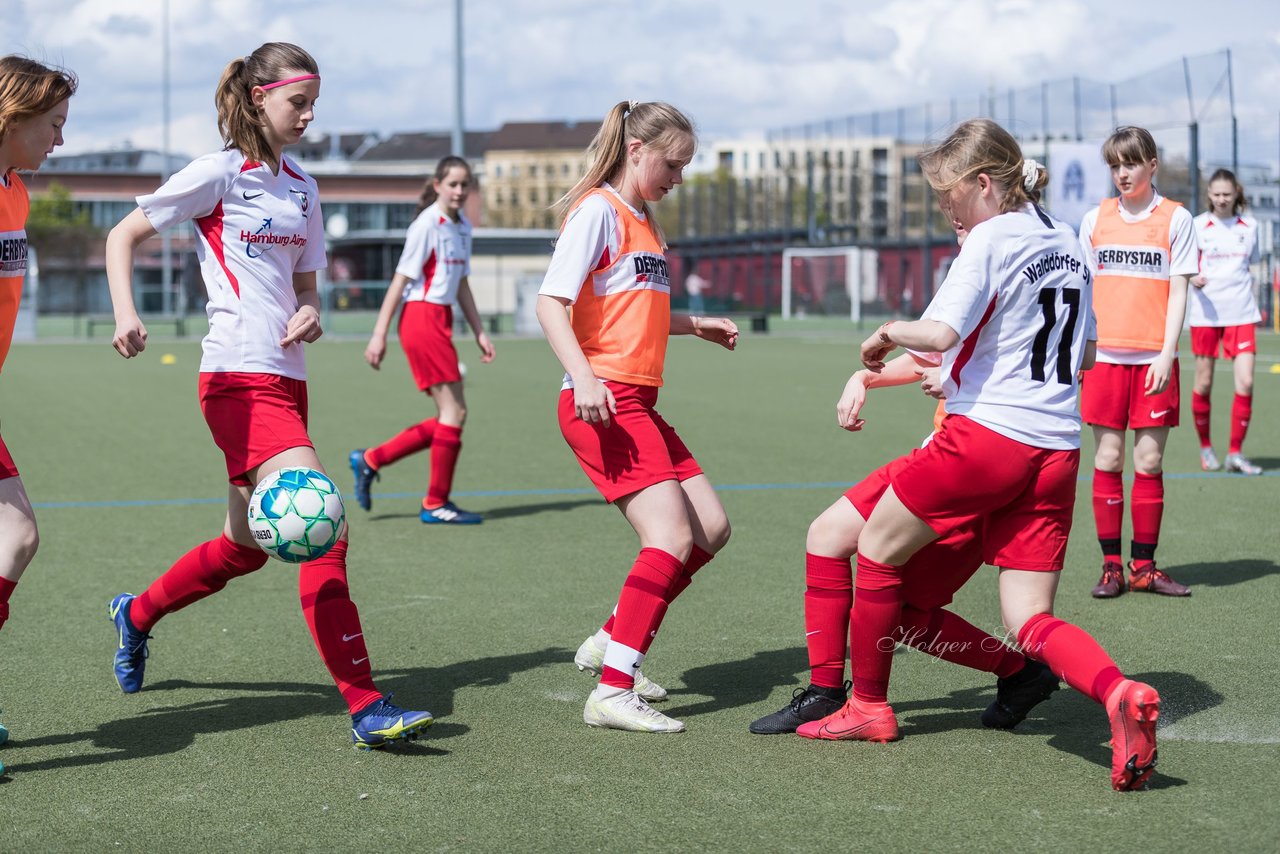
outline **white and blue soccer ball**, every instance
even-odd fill
[[[332,480],[322,472],[307,467],[291,467],[279,470],[259,481],[248,504],[248,523],[256,544],[270,556],[289,563],[301,563],[317,559],[329,551],[337,541],[345,525],[345,509],[339,490]]]

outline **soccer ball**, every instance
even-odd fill
[[[257,483],[248,506],[248,523],[256,544],[270,556],[289,563],[300,563],[317,559],[329,551],[337,541],[345,523],[345,509],[339,490],[330,478],[320,471],[304,467],[282,468]]]

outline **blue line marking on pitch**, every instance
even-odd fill
[[[100,501],[34,502],[32,506],[37,509],[110,509],[140,507],[213,505],[226,504],[226,497],[210,498],[151,499]],[[454,491],[453,496],[461,498],[488,497],[502,498],[589,495],[599,495],[594,488],[562,488],[499,490],[476,490]],[[734,484],[719,484],[714,487],[719,492],[834,489],[846,490],[857,481],[836,481],[832,482]],[[1173,480],[1215,478],[1235,478],[1243,481],[1253,479],[1236,473],[1218,472],[1187,472],[1183,473],[1165,473],[1164,478]],[[421,492],[398,492],[394,493],[374,493],[375,497],[382,499],[421,498]],[[1263,472],[1264,477],[1280,477],[1280,470]],[[1078,482],[1091,482],[1092,476],[1080,475]]]

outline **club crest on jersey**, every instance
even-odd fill
[[[309,197],[307,191],[290,188],[288,191],[299,205],[300,209],[305,216],[309,215]]]
[[[257,231],[251,232],[243,228],[240,233],[240,240],[246,244],[246,256],[252,259],[257,259],[272,249],[282,245],[295,246],[306,246],[307,238],[301,234],[284,235],[271,233],[272,218],[266,216]]]

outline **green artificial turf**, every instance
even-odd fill
[[[914,446],[928,430],[932,404],[912,389],[873,391],[861,435],[837,429],[833,409],[861,335],[827,333],[745,337],[735,354],[691,340],[672,340],[660,406],[719,486],[735,536],[670,612],[644,670],[673,691],[663,710],[687,723],[687,733],[656,736],[589,729],[580,716],[592,680],[571,665],[574,648],[609,613],[637,545],[629,527],[591,491],[559,434],[553,411],[561,373],[544,341],[499,338],[497,362],[483,367],[470,340],[460,338],[470,410],[454,499],[487,517],[479,528],[425,527],[416,519],[427,454],[385,468],[368,515],[351,502],[350,577],[380,686],[405,706],[432,709],[438,721],[423,740],[384,752],[353,752],[344,707],[312,646],[297,603],[295,569],[277,562],[157,625],[144,691],[125,697],[110,675],[114,640],[106,605],[116,592],[138,592],[190,547],[217,534],[225,511],[225,469],[199,414],[195,391],[198,344],[156,340],[140,360],[124,362],[106,343],[16,345],[0,380],[1,427],[37,509],[43,544],[12,600],[12,616],[0,636],[0,718],[13,734],[0,751],[0,850],[851,850],[884,851],[1274,850],[1280,765],[1276,607],[1280,599],[1274,540],[1280,448],[1280,375],[1271,374],[1280,339],[1262,335],[1250,455],[1273,471],[1260,478],[1201,474],[1188,407],[1169,444],[1161,565],[1195,589],[1186,601],[1135,594],[1100,603],[1089,596],[1100,562],[1084,480],[1057,613],[1094,633],[1126,673],[1151,681],[1163,694],[1159,773],[1147,793],[1110,791],[1107,717],[1091,700],[1064,688],[1013,733],[983,730],[977,716],[992,698],[994,678],[905,651],[896,656],[891,696],[905,737],[896,744],[833,743],[748,735],[747,723],[782,706],[807,677],[802,615],[804,537],[809,521],[869,470]],[[377,443],[434,411],[414,388],[396,344],[378,374],[362,361],[363,339],[309,346],[312,436],[331,475],[349,491],[348,451]],[[957,597],[955,609],[983,628],[998,630],[994,572],[986,569]],[[1217,373],[1215,428],[1224,441],[1232,386],[1227,370]],[[1086,437],[1082,475],[1091,472],[1092,441]]]

